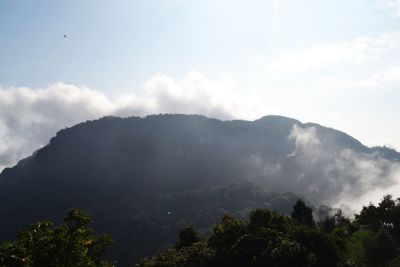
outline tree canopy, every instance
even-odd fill
[[[16,241],[6,242],[0,245],[0,266],[5,267],[38,267],[55,266],[75,267],[114,266],[109,262],[105,261],[102,257],[106,249],[112,242],[111,237],[104,234],[100,235],[96,235],[92,229],[87,226],[91,221],[89,216],[82,211],[75,209],[71,209],[65,219],[63,224],[56,226],[51,222],[47,221],[39,222],[33,224],[27,229],[23,229],[18,233]]]
[[[400,230],[400,201],[387,194],[377,206],[370,204],[366,206],[351,220],[343,216],[340,210],[317,223],[313,219],[312,209],[304,201],[299,199],[294,206],[290,217],[284,216],[267,209],[256,209],[251,212],[249,221],[241,220],[225,214],[222,220],[213,228],[209,237],[200,239],[195,242],[189,242],[187,246],[180,246],[160,252],[150,259],[144,259],[136,266],[141,267],[181,267],[192,266],[221,267],[249,267],[274,266],[278,267],[293,266],[316,266],[369,267],[400,266],[400,240],[398,234]],[[188,236],[194,236],[195,230],[186,226],[182,231],[192,233]]]
[[[158,252],[153,257],[143,259],[135,266],[140,267],[259,267],[267,266],[278,267],[294,266],[358,267],[391,267],[400,266],[400,225],[399,221],[400,201],[387,194],[378,205],[370,204],[366,206],[352,219],[345,218],[340,210],[318,222],[313,221],[312,209],[302,200],[297,201],[289,217],[267,209],[255,209],[250,212],[248,221],[225,214],[220,221],[208,233],[200,233],[192,226],[185,224],[181,229],[175,246]],[[115,266],[104,258],[105,249],[111,244],[111,237],[103,234],[97,236],[89,226],[91,220],[87,214],[77,209],[71,209],[62,224],[57,226],[48,221],[37,222],[19,232],[15,241],[5,242],[0,245],[0,267],[7,267],[57,267],[65,266],[70,267]]]

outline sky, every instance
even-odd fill
[[[346,132],[368,146],[383,145],[400,150],[400,36],[400,0],[203,0],[89,0],[51,1],[0,0],[0,141],[0,169],[14,164],[48,142],[57,131],[83,121],[108,115],[127,116],[142,116],[155,113],[194,113],[222,119],[256,119],[265,115],[274,114],[292,117],[304,122],[314,122]]]

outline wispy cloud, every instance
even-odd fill
[[[23,88],[0,88],[0,165],[0,169],[14,164],[19,160],[29,155],[35,150],[46,144],[57,131],[83,121],[108,115],[129,116],[141,116],[157,113],[190,113],[201,114],[222,119],[242,118],[251,119],[267,114],[255,111],[260,104],[255,100],[249,101],[234,93],[232,79],[226,78],[215,80],[208,79],[198,72],[190,72],[182,80],[175,80],[164,74],[157,74],[143,83],[144,94],[125,94],[113,98],[91,88],[60,83],[41,89]],[[326,140],[321,139],[316,127],[305,127],[294,126],[288,139],[294,142],[296,148],[290,156],[303,170],[292,184],[293,189],[300,188],[303,184],[311,195],[323,195],[332,204],[347,204],[353,209],[358,208],[360,204],[379,199],[385,191],[400,194],[400,186],[399,165],[375,155],[367,155],[344,149],[328,149]],[[257,168],[261,169],[263,175],[269,177],[283,175],[287,168],[279,162],[265,162],[255,158],[250,161]],[[384,75],[380,79],[396,79],[396,69],[393,73]],[[325,152],[334,151],[330,155]]]
[[[345,90],[352,89],[354,90],[359,89],[364,89],[386,91],[396,89],[400,86],[400,65],[397,65],[385,70],[375,72],[371,74],[367,77],[358,79],[350,80],[339,79],[333,78],[324,78],[320,80],[324,84],[328,84],[332,87],[336,88],[336,90],[345,89]]]
[[[395,15],[398,16],[400,16],[400,0],[378,0],[382,7],[391,12]]]
[[[309,148],[320,144],[320,140],[317,136],[317,131],[315,127],[302,128],[297,126],[298,125],[294,125],[291,132],[289,136],[289,139],[294,140],[297,148],[305,148],[309,149]]]
[[[19,88],[6,88],[0,89],[0,147],[0,170],[7,166],[11,166],[48,142],[51,137],[59,130],[83,121],[94,119],[107,115],[128,116],[140,116],[158,113],[182,113],[201,114],[222,119],[241,118],[246,118],[250,116],[252,107],[248,106],[230,90],[233,84],[232,80],[226,77],[218,80],[212,80],[208,79],[198,72],[190,72],[181,80],[177,81],[164,74],[157,74],[143,83],[144,93],[140,95],[132,93],[112,98],[101,92],[87,87],[60,83],[55,84],[47,88],[37,89],[23,87]]]
[[[375,60],[386,53],[400,48],[400,33],[396,32],[397,33],[386,33],[374,38],[368,37],[359,37],[353,40],[345,42],[340,42],[331,44],[316,46],[297,52],[292,52],[285,54],[280,58],[278,60],[267,65],[266,70],[268,71],[289,72],[299,72],[324,67],[341,63],[342,64],[362,64],[368,61]]]
[[[384,194],[393,194],[397,196],[400,194],[400,163],[387,160],[377,153],[368,154],[344,147],[332,142],[321,133],[313,126],[303,128],[295,125],[292,130],[289,139],[295,142],[295,150],[291,156],[302,171],[298,178],[298,182],[308,185],[308,190],[310,195],[319,195],[321,201],[331,206],[343,208],[349,212],[356,211],[362,206],[372,202],[376,203],[381,199]]]

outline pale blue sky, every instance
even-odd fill
[[[166,0],[73,0],[65,1],[43,0],[0,0],[0,141],[0,168],[11,165],[44,144],[60,129],[85,120],[112,114],[124,116],[171,112],[178,113],[196,113],[224,119],[238,118],[255,119],[263,115],[276,114],[293,117],[305,122],[312,121],[347,132],[367,145],[387,145],[400,150],[400,51],[400,0]]]
[[[180,78],[189,70],[195,70],[209,76],[216,76],[227,73],[237,76],[257,72],[260,65],[265,64],[289,51],[305,49],[312,46],[351,39],[360,36],[375,36],[386,31],[394,31],[400,28],[400,20],[382,7],[377,0],[332,0],[328,1],[308,0],[291,1],[287,0],[244,1],[232,0],[161,0],[123,1],[85,0],[58,1],[46,0],[29,1],[21,0],[1,0],[0,5],[0,84],[4,86],[23,86],[38,87],[61,81],[66,83],[81,84],[107,91],[138,87],[141,82],[158,72],[162,72]],[[239,79],[244,86],[254,82]]]

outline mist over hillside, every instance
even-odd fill
[[[352,137],[342,132],[312,123],[302,123],[294,119],[278,116],[267,116],[254,121],[225,121],[194,115],[152,115],[144,118],[136,117],[123,118],[109,117],[85,122],[61,131],[44,147],[12,168],[7,168],[0,174],[0,186],[1,238],[8,238],[19,228],[37,220],[61,218],[67,209],[74,207],[86,210],[93,215],[97,229],[111,232],[117,241],[118,257],[134,259],[147,255],[162,245],[172,241],[181,223],[189,222],[205,230],[226,212],[240,214],[259,206],[272,208],[288,214],[297,194],[317,205],[327,205],[351,210],[359,208],[360,204],[381,198],[384,192],[393,193],[397,191],[400,162],[400,153],[384,147],[368,148]],[[156,241],[139,235],[141,231],[147,232],[159,233]]]
[[[61,131],[51,140],[49,145],[38,151],[31,157],[22,161],[15,167],[4,171],[2,176],[15,176],[18,172],[18,177],[55,176],[62,180],[75,179],[82,182],[95,175],[106,182],[127,181],[125,180],[145,181],[146,187],[151,183],[156,183],[152,186],[170,190],[190,189],[210,185],[222,185],[234,181],[248,180],[280,192],[288,191],[307,196],[310,200],[326,204],[336,204],[342,199],[353,208],[357,207],[352,201],[372,190],[385,189],[396,183],[396,176],[399,166],[400,154],[393,150],[383,147],[368,148],[355,139],[339,131],[311,123],[303,124],[296,120],[278,116],[267,116],[254,121],[222,121],[199,116],[181,115],[160,115],[143,118],[135,117],[128,118],[106,117],[99,120],[89,121]]]

